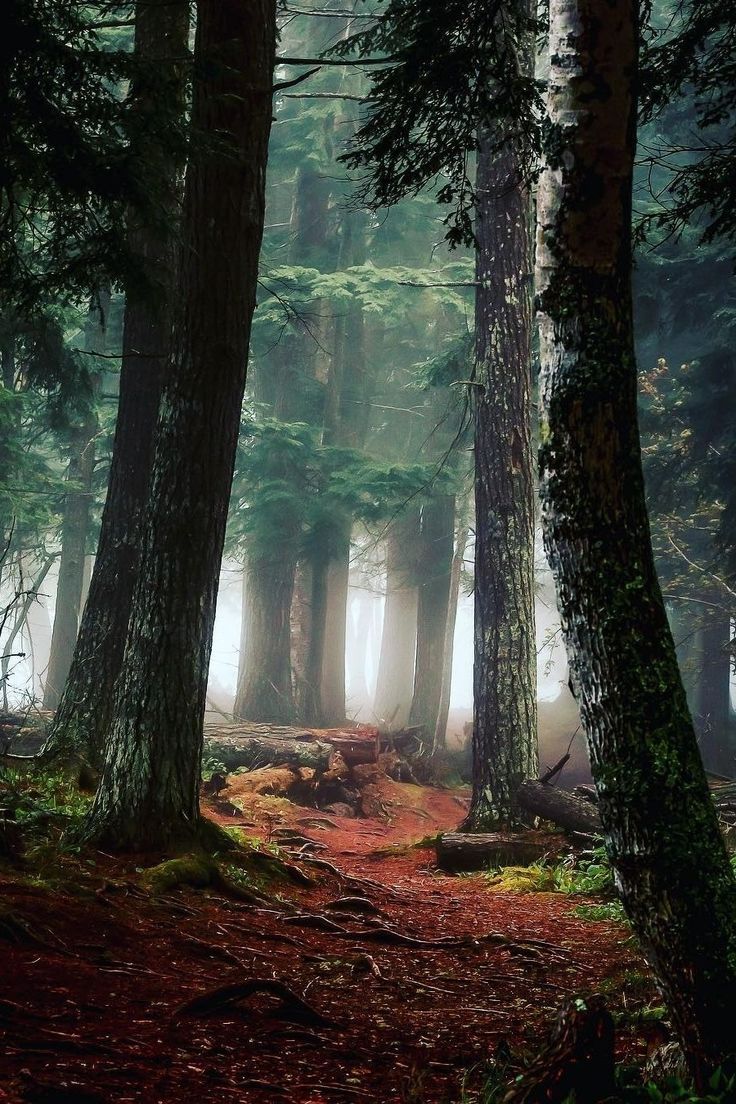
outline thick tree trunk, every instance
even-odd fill
[[[65,758],[77,753],[99,768],[104,758],[104,742],[111,718],[115,683],[121,666],[142,541],[142,528],[152,460],[155,429],[170,342],[171,320],[171,287],[174,276],[180,165],[173,159],[157,166],[165,224],[156,228],[131,224],[128,237],[131,251],[139,257],[150,286],[146,295],[129,293],[126,299],[118,411],[110,476],[94,569],[68,680],[44,753],[46,759]],[[135,52],[142,67],[156,67],[149,84],[132,90],[131,108],[144,120],[151,111],[165,108],[173,118],[183,117],[186,85],[185,59],[189,32],[189,3],[185,0],[141,0],[136,6]],[[136,156],[156,165],[162,153],[142,136]]]
[[[475,436],[475,625],[473,753],[473,795],[464,829],[477,832],[516,822],[515,791],[522,780],[537,774],[536,647],[534,609],[534,480],[531,435],[532,239],[531,198],[521,176],[518,150],[510,143],[494,158],[489,134],[482,135],[477,164],[476,341]]]
[[[444,494],[433,499],[423,506],[421,510],[416,663],[414,677],[414,690],[410,714],[410,723],[422,726],[432,740],[436,727],[440,701],[445,634],[448,612],[454,541],[455,498]]]
[[[418,591],[417,583],[418,555],[419,510],[410,508],[390,524],[386,539],[386,592],[374,709],[377,721],[381,726],[399,730],[408,724],[413,692],[417,631]]]
[[[461,521],[458,528],[451,570],[449,598],[443,645],[442,673],[438,712],[432,748],[436,751],[445,748],[452,684],[455,632],[462,574],[465,552],[469,536],[469,528],[466,521]]]
[[[563,630],[587,738],[607,845],[623,904],[662,988],[678,1034],[699,1083],[715,1065],[736,1065],[736,890],[707,787],[654,566],[644,494],[637,420],[637,383],[631,307],[631,191],[636,129],[636,83],[639,13],[635,0],[553,0],[551,7],[549,110],[554,145],[540,185],[537,272],[541,324],[542,408],[540,460],[545,544],[556,579]]]
[[[233,712],[235,718],[287,724],[294,719],[290,654],[290,615],[293,592],[295,565],[295,546],[287,541],[270,557],[248,558],[244,599],[243,657]],[[252,578],[257,577],[257,585],[251,585]]]
[[[66,493],[63,512],[59,569],[49,662],[45,678],[43,708],[49,710],[57,709],[71,666],[79,625],[91,511],[92,488],[96,457],[95,445],[99,424],[94,404],[99,382],[99,373],[92,372],[93,395],[89,412],[83,423],[72,431],[71,453],[66,477],[71,489]],[[107,320],[110,296],[107,291],[91,306],[85,328],[85,349],[90,354],[105,355]]]
[[[192,130],[206,138],[192,149],[186,177],[177,313],[170,364],[161,401],[147,522],[124,659],[116,693],[114,719],[102,778],[86,827],[89,836],[119,850],[162,850],[193,838],[199,830],[198,786],[207,680],[220,567],[241,412],[264,217],[266,168],[275,45],[275,5],[273,0],[198,0]]]

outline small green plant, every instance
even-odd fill
[[[203,758],[201,770],[201,777],[203,781],[207,781],[211,780],[212,776],[216,774],[227,775],[227,769],[223,763],[214,757],[208,756]]]
[[[0,771],[0,792],[3,804],[12,811],[14,819],[21,828],[29,829],[47,824],[82,819],[89,807],[92,797],[81,792],[74,780],[60,772],[30,774],[5,768]]]

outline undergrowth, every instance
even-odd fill
[[[616,1076],[617,1090],[615,1095],[606,1098],[606,1104],[732,1104],[736,1097],[736,1079],[727,1077],[720,1071],[716,1071],[711,1078],[707,1089],[703,1092],[698,1092],[676,1077],[668,1077],[663,1080],[644,1082],[641,1067],[623,1066],[617,1067]],[[511,1063],[504,1060],[497,1064],[492,1062],[483,1073],[480,1087],[474,1090],[469,1088],[467,1083],[474,1071],[470,1071],[463,1082],[459,1104],[501,1104],[515,1081]],[[576,1104],[573,1096],[566,1099],[562,1104]],[[520,1073],[517,1065],[516,1076]]]
[[[574,913],[584,919],[625,921],[621,903],[616,898],[612,872],[604,847],[600,846],[582,857],[569,856],[558,862],[543,859],[529,865],[498,868],[485,873],[482,877],[490,889],[496,892],[538,893],[543,892],[555,892],[575,896],[599,897],[603,899],[600,904],[579,904]]]

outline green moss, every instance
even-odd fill
[[[141,878],[142,885],[155,895],[166,893],[185,885],[200,889],[217,883],[221,874],[214,860],[204,854],[193,854],[178,858],[167,860],[145,871]]]

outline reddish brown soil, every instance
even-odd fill
[[[382,910],[389,928],[420,938],[469,937],[460,947],[389,946],[366,938],[370,922],[340,920],[355,933],[346,938],[291,923],[279,907],[256,909],[211,892],[185,888],[162,900],[142,894],[134,862],[122,863],[98,854],[74,867],[76,886],[67,878],[57,891],[0,875],[0,900],[32,924],[39,943],[2,942],[0,1101],[37,1104],[101,1102],[297,1102],[303,1104],[472,1101],[500,1041],[534,1054],[552,1014],[565,996],[607,989],[615,1003],[640,965],[621,926],[574,917],[574,901],[558,894],[492,895],[478,879],[442,877],[434,868],[432,850],[396,847],[458,823],[463,804],[453,792],[392,785],[385,802],[388,821],[329,818],[333,825],[303,822],[323,814],[278,803],[255,803],[243,816],[251,834],[265,836],[290,823],[327,847],[318,855],[369,884],[346,883],[317,868],[304,867],[322,880],[312,888],[278,884],[278,892],[312,915],[337,897],[360,892]],[[332,1023],[296,1023],[277,1018],[277,1002],[265,995],[200,1019],[173,1015],[182,1002],[218,986],[253,979],[279,979]],[[483,939],[494,931],[513,941],[542,940],[547,946],[515,946]],[[620,1044],[629,1054],[645,1044],[624,1032]],[[237,820],[209,807],[220,822]]]

